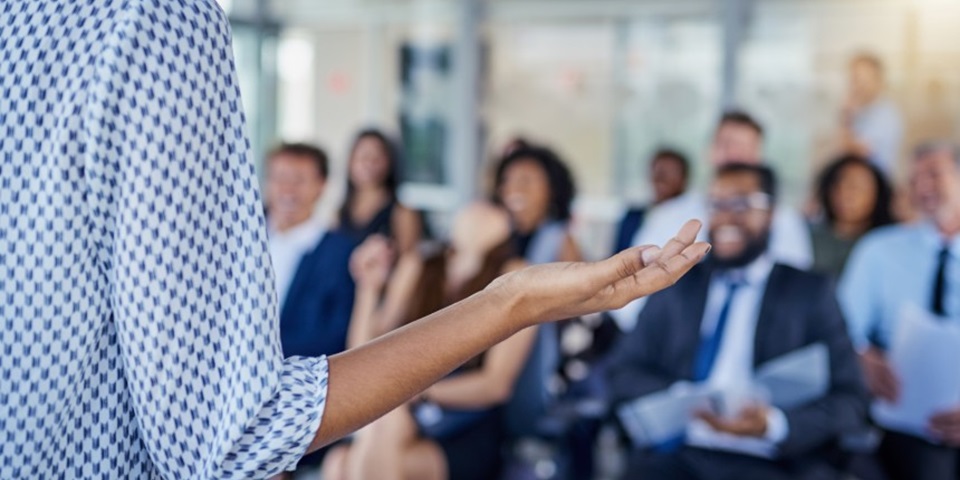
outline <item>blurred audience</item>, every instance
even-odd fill
[[[346,198],[338,214],[338,230],[354,238],[358,244],[373,234],[383,235],[393,241],[401,252],[407,252],[413,249],[421,239],[424,226],[420,215],[400,204],[397,195],[400,178],[400,149],[384,132],[373,129],[360,131],[354,141],[348,162],[348,178]]]
[[[893,223],[892,204],[893,191],[891,186],[880,169],[862,157],[847,155],[839,158],[826,167],[818,180],[817,197],[823,216],[822,221],[811,224],[811,238],[814,256],[813,270],[828,274],[836,278],[841,274],[850,252],[857,241],[865,234],[873,229]]]
[[[853,57],[849,64],[849,78],[848,97],[842,113],[842,152],[867,158],[884,172],[887,177],[892,178],[895,174],[904,130],[901,115],[895,104],[886,94],[886,87],[883,63],[879,58],[869,53],[862,53]]]
[[[690,174],[690,167],[686,156],[676,150],[665,148],[655,152],[649,164],[649,170],[653,199],[649,205],[629,208],[619,223],[615,240],[613,254],[632,246],[633,239],[642,224],[647,211],[652,207],[679,196],[686,191]]]
[[[572,202],[576,191],[572,176],[568,168],[553,151],[545,147],[519,146],[501,160],[496,170],[493,197],[496,203],[504,206],[510,214],[513,225],[513,235],[518,253],[530,263],[544,263],[554,261],[579,261],[582,257],[578,246],[569,232]]]
[[[954,321],[960,313],[960,171],[960,148],[950,143],[933,142],[916,148],[910,168],[911,199],[924,217],[920,223],[887,227],[867,235],[854,249],[840,284],[840,296],[871,392],[877,399],[895,403],[903,396],[903,386],[911,380],[900,377],[887,358],[887,351],[897,340],[896,335],[906,307],[911,306],[925,309],[948,321]],[[885,432],[878,453],[878,459],[892,480],[909,479],[923,480],[956,479],[960,473],[960,405],[959,401],[955,405],[931,416],[922,432],[876,419]],[[956,372],[958,364],[929,364],[930,371]]]
[[[711,257],[680,280],[676,286],[651,297],[634,330],[617,347],[608,376],[614,402],[622,402],[687,383],[704,384],[723,392],[724,404],[742,406],[727,412],[704,411],[690,423],[680,445],[666,445],[656,449],[631,451],[625,478],[662,479],[822,479],[841,478],[830,457],[841,434],[856,430],[865,418],[867,401],[856,358],[830,282],[826,278],[782,264],[769,252],[776,199],[774,172],[763,166],[729,163],[719,167],[709,193]],[[754,369],[770,360],[814,343],[823,343],[829,350],[830,382],[826,395],[803,406],[782,410],[766,403],[761,395],[752,395]]]
[[[763,127],[749,114],[739,111],[729,111],[720,118],[708,154],[709,163],[715,170],[731,163],[762,164]],[[676,229],[680,227],[685,219],[695,218],[705,222],[701,235],[709,230],[709,218],[707,212],[707,203],[702,192],[689,190],[676,198],[664,202],[649,211],[643,224],[633,239],[632,245],[659,244],[668,241]],[[812,248],[806,222],[798,211],[786,206],[782,206],[773,213],[769,251],[771,256],[776,261],[802,269],[809,268],[813,262]],[[646,300],[641,298],[622,309],[611,313],[623,330],[630,330]]]
[[[324,468],[324,479],[489,479],[497,477],[502,461],[500,446],[504,434],[500,408],[510,400],[536,338],[537,329],[528,329],[502,342],[424,392],[417,403],[393,411],[357,434],[350,445],[340,446],[330,453]],[[476,203],[459,212],[454,222],[449,245],[426,245],[402,255],[392,277],[388,281],[392,252],[383,237],[373,237],[358,249],[352,261],[352,269],[358,285],[358,294],[351,332],[351,345],[359,345],[410,321],[437,311],[482,289],[502,273],[520,266],[523,262],[515,255],[510,236],[510,221],[506,212],[490,204]]]
[[[269,249],[273,263],[280,310],[280,338],[284,356],[310,356],[331,355],[344,351],[354,300],[354,284],[349,271],[349,259],[355,244],[351,238],[329,230],[328,226],[316,213],[316,207],[326,188],[328,173],[328,156],[316,146],[299,143],[278,145],[266,158],[265,200],[267,211]],[[325,452],[321,450],[304,458],[300,463],[301,467],[318,466]]]

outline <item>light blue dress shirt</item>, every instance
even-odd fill
[[[853,250],[838,288],[838,295],[855,346],[861,351],[872,342],[884,346],[889,346],[899,318],[905,305],[911,304],[926,309],[930,308],[939,253],[944,245],[944,240],[933,224],[926,222],[910,225],[899,225],[882,228],[865,236]],[[949,240],[950,255],[946,270],[947,291],[944,298],[946,314],[955,322],[960,311],[960,236]]]

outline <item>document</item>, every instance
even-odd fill
[[[900,397],[896,403],[877,401],[872,408],[874,418],[880,425],[893,430],[929,438],[927,428],[928,420],[932,415],[957,406],[960,402],[960,377],[957,373],[957,367],[960,363],[960,324],[957,320],[938,317],[914,305],[906,305],[901,313],[888,354],[888,359],[900,381],[901,388]]]
[[[768,362],[758,368],[755,374],[754,383],[768,392],[771,405],[784,410],[798,407],[822,397],[828,392],[830,381],[829,351],[824,343],[816,343],[791,352]]]
[[[644,396],[623,405],[617,410],[617,414],[624,428],[636,447],[647,447],[659,445],[672,441],[683,435],[690,420],[697,411],[710,411],[716,392],[703,385],[681,382],[666,390]]]
[[[785,410],[803,405],[824,396],[828,391],[830,382],[829,353],[825,344],[817,343],[789,353],[768,362],[757,369],[745,396],[742,389],[733,388],[722,390],[702,384],[680,382],[668,389],[641,397],[625,404],[617,410],[618,417],[636,447],[642,448],[659,445],[675,440],[685,433],[688,425],[697,411],[711,411],[725,415],[735,416],[748,398],[761,401]]]

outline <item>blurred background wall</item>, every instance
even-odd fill
[[[471,197],[486,193],[489,166],[507,142],[517,136],[555,147],[574,170],[580,190],[576,205],[575,232],[589,258],[605,254],[613,226],[626,204],[647,199],[647,157],[661,144],[678,147],[692,158],[698,183],[709,172],[700,160],[719,113],[726,107],[740,107],[756,115],[768,129],[766,157],[778,169],[788,201],[800,206],[807,197],[813,176],[830,155],[846,91],[848,59],[857,52],[871,51],[885,62],[890,94],[903,113],[906,126],[904,149],[926,137],[960,138],[960,1],[950,0],[220,0],[234,27],[236,57],[255,158],[279,140],[317,142],[333,154],[335,186],[342,185],[344,159],[355,131],[364,126],[382,126],[404,138],[407,178],[402,194],[405,203],[432,213],[442,230],[444,216]],[[328,195],[330,205],[339,203],[336,195]]]

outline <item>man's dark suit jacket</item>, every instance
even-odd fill
[[[760,307],[755,336],[754,367],[808,345],[823,341],[829,350],[831,382],[828,395],[807,405],[784,411],[789,427],[788,437],[779,446],[779,458],[801,456],[827,446],[843,434],[857,430],[865,422],[868,399],[856,356],[835,297],[833,285],[825,277],[778,264],[772,269]],[[610,392],[615,404],[664,389],[681,380],[692,381],[695,357],[700,343],[700,332],[710,281],[711,265],[707,262],[694,268],[674,286],[650,297],[633,331],[621,341],[613,355],[608,376]]]
[[[287,357],[295,355],[308,356],[331,355],[345,350],[347,333],[354,301],[354,283],[349,271],[349,259],[355,245],[353,240],[342,234],[331,231],[326,233],[316,247],[302,258],[285,299],[281,299],[280,330],[283,353]]]

